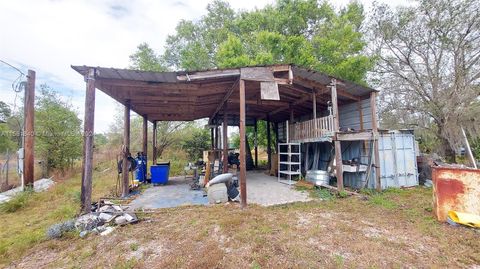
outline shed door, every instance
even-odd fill
[[[410,134],[396,133],[390,133],[388,134],[381,134],[379,141],[379,151],[381,162],[381,174],[382,188],[395,187],[409,187],[418,185],[418,181],[416,163],[414,136]]]

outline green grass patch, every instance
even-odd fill
[[[12,213],[17,211],[25,207],[28,203],[31,197],[34,193],[31,191],[23,191],[25,192],[21,192],[16,195],[10,200],[2,204],[0,204],[0,212],[3,213]]]
[[[398,206],[395,202],[389,199],[384,194],[378,193],[380,194],[375,194],[371,196],[370,196],[369,200],[370,204],[388,209],[396,209]]]

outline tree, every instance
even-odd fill
[[[203,157],[203,151],[210,148],[210,133],[207,129],[195,126],[191,126],[188,130],[188,134],[182,142],[182,148],[187,152],[190,161],[195,161]]]
[[[463,125],[472,138],[479,137],[479,126],[480,62],[480,2],[472,0],[420,0],[412,7],[401,7],[394,11],[386,5],[376,5],[371,27],[374,47],[378,56],[375,80],[382,91],[381,104],[383,127],[389,128],[393,118],[396,126],[414,127],[429,134],[433,134],[438,141],[440,151],[450,161],[455,161],[455,150],[461,142],[459,131]]]
[[[73,165],[74,161],[80,157],[82,148],[81,121],[78,116],[77,112],[73,110],[68,102],[63,101],[57,93],[44,84],[40,86],[40,93],[37,97],[35,109],[35,149],[36,155],[46,161],[48,172],[53,168],[63,170]]]
[[[250,65],[292,63],[328,73],[346,79],[365,84],[366,73],[371,69],[373,63],[372,58],[364,55],[363,51],[366,45],[362,33],[362,25],[364,18],[363,7],[356,2],[352,2],[338,12],[327,2],[318,3],[314,0],[279,0],[273,5],[269,5],[262,9],[235,12],[227,2],[216,0],[207,6],[207,14],[197,21],[182,21],[177,25],[175,34],[168,37],[163,58],[168,65],[174,69],[196,70],[201,69],[236,67]]]
[[[169,70],[165,66],[161,57],[158,57],[148,44],[142,43],[137,47],[137,51],[130,56],[131,68],[133,68],[144,71],[165,71]],[[161,121],[157,123],[157,156],[161,157],[163,151],[174,143],[178,141],[178,132],[187,126],[186,122],[170,121]],[[132,133],[138,132],[139,135],[134,135],[133,137],[138,139],[142,137],[140,134],[142,129],[143,121],[141,117],[132,117],[131,124]],[[112,129],[115,129],[113,133],[122,133],[118,131],[123,129],[123,119],[121,115]],[[140,141],[132,141],[137,144],[140,144]]]
[[[0,101],[0,122],[2,121],[6,122],[7,118],[9,118],[11,115],[11,110],[9,106],[9,105],[2,101]]]
[[[130,64],[131,62],[130,68],[138,70],[151,71],[158,71],[156,72],[168,71],[168,70],[162,60],[147,43],[142,43],[137,46],[137,50],[134,54],[130,55]]]
[[[8,150],[13,149],[14,145],[14,143],[12,139],[13,136],[11,135],[12,131],[9,127],[7,123],[7,121],[11,116],[11,110],[9,106],[5,103],[2,101],[0,101],[0,153],[6,152]]]

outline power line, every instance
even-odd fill
[[[20,73],[24,76],[26,76],[21,70],[5,61],[4,61],[0,59],[0,63],[1,62],[9,66],[14,69]]]

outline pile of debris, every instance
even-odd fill
[[[82,238],[86,236],[90,233],[104,235],[110,234],[115,228],[113,225],[117,225],[119,226],[138,222],[138,219],[135,213],[126,211],[128,207],[117,205],[110,201],[106,200],[101,200],[100,202],[92,204],[92,212],[80,216],[76,219],[53,225],[47,230],[47,237],[52,238],[59,238],[66,232],[77,230]]]

